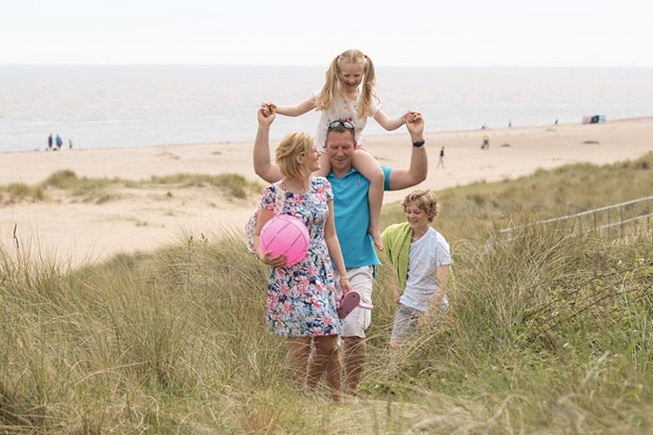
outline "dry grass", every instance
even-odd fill
[[[74,270],[40,259],[38,250],[23,241],[0,249],[0,432],[11,433],[365,433],[650,433],[653,421],[653,250],[653,232],[650,228],[621,240],[599,233],[586,236],[566,226],[533,227],[522,237],[507,241],[494,231],[508,221],[540,219],[555,195],[559,211],[579,200],[594,207],[642,195],[634,180],[646,180],[652,171],[648,159],[605,168],[569,167],[512,182],[476,185],[440,192],[443,212],[436,224],[452,244],[455,263],[450,288],[451,309],[436,319],[402,350],[390,353],[388,343],[394,312],[389,269],[381,266],[375,286],[375,308],[369,336],[368,368],[358,402],[337,406],[294,389],[282,367],[284,341],[265,332],[266,268],[247,253],[241,233],[205,237],[187,234],[176,244],[152,254],[118,255],[110,261]],[[601,186],[573,181],[579,178],[595,181],[612,177],[630,181],[631,190],[607,183]]]

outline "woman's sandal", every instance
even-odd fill
[[[337,310],[339,318],[342,319],[346,318],[357,306],[358,308],[361,298],[358,292],[352,290],[348,292],[345,296],[340,299]]]

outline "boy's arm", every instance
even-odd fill
[[[420,328],[429,321],[429,320],[440,308],[444,297],[446,293],[447,280],[448,278],[449,265],[444,265],[442,266],[437,266],[436,271],[436,277],[437,289],[427,311],[424,316],[422,316],[418,322],[418,328]]]
[[[257,114],[258,122],[258,127],[256,137],[254,144],[253,157],[253,165],[256,174],[269,183],[273,183],[281,179],[281,175],[277,167],[272,165],[270,157],[269,140],[269,129],[275,117],[275,112],[273,108],[268,105],[263,105],[259,110]]]
[[[409,169],[393,169],[390,174],[389,180],[390,190],[399,190],[414,186],[425,180],[428,173],[428,165],[426,149],[424,145],[418,147],[411,145],[411,157]],[[410,134],[412,143],[418,143],[424,140],[424,121],[420,114],[406,117],[406,126]]]

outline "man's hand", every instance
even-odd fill
[[[424,125],[424,121],[420,112],[411,112],[406,115],[406,126],[411,136],[412,141],[415,142],[423,140]]]

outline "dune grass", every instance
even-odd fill
[[[434,224],[451,242],[455,262],[449,293],[452,306],[399,352],[389,352],[388,343],[394,312],[389,269],[381,266],[375,284],[373,325],[369,331],[369,359],[358,402],[335,406],[327,398],[310,397],[292,387],[281,364],[285,349],[283,340],[265,332],[266,267],[247,253],[240,231],[206,238],[186,234],[178,244],[150,254],[119,255],[107,262],[70,270],[53,261],[39,260],[38,251],[20,244],[0,247],[0,429],[7,433],[308,433],[333,434],[344,433],[649,433],[653,428],[653,229],[643,226],[623,240],[601,233],[581,234],[564,225],[528,228],[524,236],[509,241],[495,232],[506,223],[529,221],[563,209],[580,199],[593,206],[645,196],[633,179],[644,180],[653,170],[638,161],[604,167],[574,166],[513,181],[477,184],[439,192],[443,215]],[[631,190],[611,188],[604,171],[630,180]],[[394,204],[384,216],[385,223],[403,220]],[[603,187],[570,182],[577,177],[606,181]],[[589,188],[599,197],[585,198]]]
[[[230,197],[242,199],[247,197],[252,192],[259,192],[263,189],[262,184],[249,181],[242,176],[237,174],[202,175],[190,174],[178,174],[162,177],[154,176],[147,180],[134,181],[117,178],[96,178],[80,177],[73,171],[65,169],[54,173],[36,186],[32,186],[22,183],[14,183],[7,186],[0,186],[0,203],[11,203],[27,200],[35,202],[48,200],[48,189],[56,189],[68,192],[74,197],[82,198],[82,202],[91,202],[99,204],[119,199],[120,195],[108,192],[109,190],[122,187],[135,188],[158,186],[167,186],[171,189],[182,189],[194,187],[213,187],[223,190]]]

